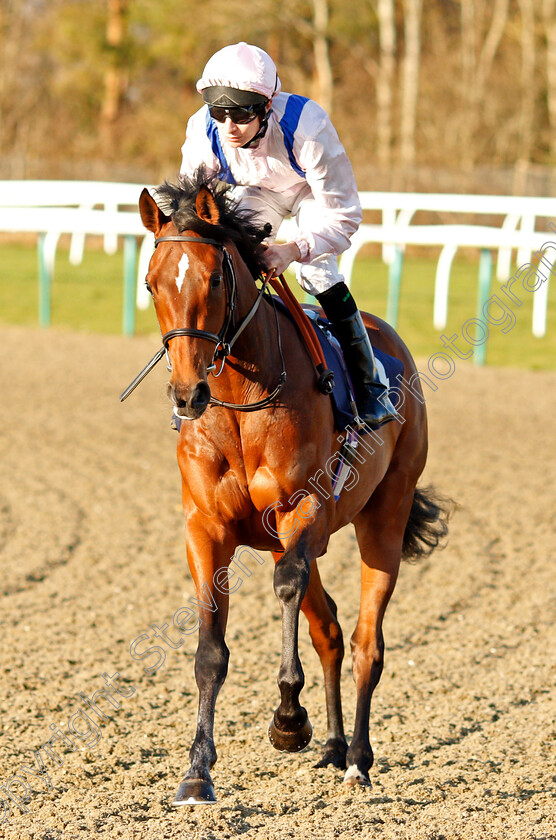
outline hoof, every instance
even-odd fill
[[[312,738],[313,728],[307,716],[305,720],[300,728],[292,732],[288,732],[278,729],[274,717],[269,727],[268,734],[269,739],[274,748],[280,751],[293,752],[297,752],[301,750],[309,744]]]
[[[343,782],[347,787],[355,787],[364,786],[371,787],[371,782],[367,773],[361,770],[354,763],[348,767]]]
[[[331,765],[339,769],[345,770],[347,766],[346,760],[347,746],[346,741],[339,739],[331,739],[325,746],[323,756],[320,761],[314,765],[314,769],[323,768]]]
[[[213,784],[209,781],[198,779],[184,779],[182,782],[174,799],[172,805],[176,807],[186,805],[209,804],[214,804],[216,800]]]

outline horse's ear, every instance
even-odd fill
[[[139,199],[139,208],[142,221],[145,227],[156,235],[164,224],[171,221],[160,209],[146,188],[144,188]]]
[[[216,202],[210,190],[205,185],[200,187],[196,200],[196,211],[199,218],[211,224],[215,225],[219,223],[220,213]]]

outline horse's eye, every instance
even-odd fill
[[[147,291],[148,291],[151,296],[153,293],[152,288],[148,282],[146,281],[145,283]]]
[[[215,289],[219,287],[222,281],[222,275],[218,274],[216,274],[211,276],[210,284],[211,288]]]

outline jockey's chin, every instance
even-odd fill
[[[228,118],[224,124],[219,128],[222,140],[230,147],[239,148],[243,146],[255,137],[260,127],[260,121],[258,117],[248,124],[240,125],[234,123]]]

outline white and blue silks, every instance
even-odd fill
[[[283,219],[289,215],[295,219],[297,231],[293,238],[300,250],[301,258],[297,266],[297,276],[301,286],[312,295],[319,294],[344,278],[338,273],[337,256],[349,247],[351,237],[361,223],[362,213],[351,163],[326,112],[314,101],[293,94],[279,93],[273,99],[266,132],[262,138],[248,148],[227,147],[206,105],[190,118],[182,151],[181,173],[190,177],[202,163],[208,172],[232,185],[233,194],[242,207],[255,212],[261,224],[270,223],[272,227],[271,242],[276,235]]]

